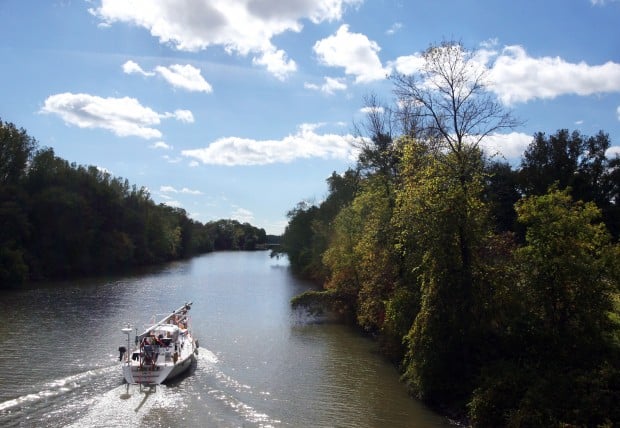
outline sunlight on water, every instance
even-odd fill
[[[114,371],[118,370],[118,365],[98,369],[90,370],[85,372],[59,379],[34,387],[39,392],[24,395],[17,398],[0,403],[0,412],[19,406],[25,406],[31,403],[35,403],[39,401],[64,394],[79,388],[93,379],[98,377],[107,375]]]
[[[219,401],[241,417],[246,422],[257,424],[262,427],[268,428],[280,424],[281,421],[273,419],[267,414],[260,411],[249,405],[242,400],[238,395],[245,394],[251,395],[255,393],[250,385],[243,384],[223,372],[215,365],[218,361],[217,356],[210,351],[201,349],[198,358],[199,364],[202,364],[197,372],[203,371],[216,381],[212,387],[208,388],[207,393],[211,399]],[[262,395],[268,395],[268,393],[261,392]]]
[[[140,426],[143,419],[155,410],[161,411],[166,409],[172,412],[183,409],[183,403],[179,395],[165,387],[150,388],[124,384],[100,396],[89,407],[87,413],[68,426],[73,428],[92,427],[133,426]]]
[[[227,428],[231,427],[330,426],[365,428],[388,426],[396,428],[445,426],[444,421],[408,397],[395,369],[375,354],[373,343],[325,317],[310,317],[304,311],[291,311],[290,299],[311,286],[294,278],[283,263],[269,258],[269,253],[213,253],[190,261],[173,263],[155,271],[121,278],[73,281],[22,290],[0,295],[0,346],[5,352],[0,360],[0,427],[143,427],[154,428],[194,427]],[[156,313],[165,313],[187,300],[195,302],[191,313],[193,334],[201,343],[195,363],[185,374],[153,389],[124,383],[118,351],[119,346],[127,346],[127,338],[120,330],[128,324],[140,326]]]

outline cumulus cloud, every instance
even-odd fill
[[[164,205],[174,208],[182,208],[182,205],[180,201],[174,200],[168,200],[163,202]]]
[[[168,67],[162,66],[156,66],[155,71],[174,87],[197,92],[204,92],[208,93],[212,92],[212,86],[202,77],[200,69],[196,68],[188,64],[185,65],[175,64]]]
[[[222,46],[228,53],[245,56],[251,54],[255,63],[264,66],[278,78],[283,78],[296,68],[294,61],[286,57],[286,53],[275,46],[272,41],[275,36],[288,32],[299,32],[302,28],[302,20],[306,19],[316,24],[326,21],[340,20],[346,7],[359,5],[363,0],[288,0],[284,2],[277,0],[180,0],[173,2],[162,0],[101,0],[100,6],[89,10],[93,15],[100,19],[103,25],[107,27],[119,22],[136,25],[147,30],[162,43],[172,46],[179,50],[195,52],[213,46]]]
[[[595,6],[603,6],[609,3],[611,3],[619,1],[620,0],[590,0],[591,4]]]
[[[301,125],[297,132],[280,140],[257,140],[234,137],[229,137],[218,139],[205,148],[188,150],[182,150],[181,155],[198,160],[205,164],[211,164],[231,166],[240,165],[263,165],[277,163],[286,163],[302,158],[344,159],[353,160],[357,158],[357,150],[354,146],[359,146],[360,139],[351,135],[321,134],[315,132],[318,125],[310,124]]]
[[[212,86],[202,77],[200,69],[188,64],[184,65],[176,64],[169,66],[158,66],[151,72],[147,72],[138,64],[130,60],[123,64],[123,71],[128,74],[140,74],[144,76],[150,77],[158,75],[168,82],[171,86],[193,92],[204,92],[208,93],[212,92]]]
[[[142,69],[140,65],[133,61],[129,60],[129,61],[125,62],[122,67],[124,72],[127,74],[140,74],[146,76],[153,76],[156,74],[152,72],[147,72]]]
[[[283,50],[269,49],[253,59],[253,63],[264,66],[271,73],[280,80],[284,80],[291,73],[297,70],[296,63],[292,60],[288,59],[286,54]]]
[[[533,139],[531,135],[515,132],[506,134],[502,134],[498,133],[489,135],[480,141],[480,145],[488,155],[498,155],[502,156],[508,160],[519,160]]]
[[[173,147],[162,141],[159,141],[150,146],[150,148],[156,149],[171,150],[173,149]]]
[[[590,65],[584,62],[572,63],[558,57],[531,57],[522,46],[517,45],[507,46],[499,51],[495,50],[496,40],[491,40],[481,44],[481,48],[473,53],[471,63],[477,67],[487,67],[489,74],[489,90],[495,93],[501,102],[506,105],[527,102],[536,99],[551,99],[564,95],[577,95],[584,96],[607,93],[620,92],[620,64],[609,61],[601,65]],[[422,54],[418,53],[412,55],[402,56],[389,63],[389,67],[399,73],[410,75],[420,72],[425,67],[425,60]]]
[[[383,107],[379,106],[368,106],[360,109],[360,112],[364,114],[383,114],[385,110]]]
[[[588,95],[615,92],[620,92],[620,64],[611,61],[601,65],[589,65],[584,62],[570,63],[559,57],[544,57],[536,58],[529,56],[522,46],[506,46],[493,63],[490,70],[490,78],[493,83],[492,89],[504,104],[510,104],[529,101],[533,99],[551,99],[565,94]]]
[[[235,207],[235,208],[231,215],[231,219],[239,221],[241,223],[251,223],[254,219],[254,215],[252,211],[239,207]]]
[[[164,185],[160,187],[160,192],[164,194],[172,193],[177,194],[181,193],[182,194],[197,195],[201,195],[204,193],[198,190],[193,190],[186,187],[184,187],[180,190],[175,188],[174,186]]]
[[[194,122],[194,118],[192,112],[188,110],[183,110],[179,109],[172,113],[166,113],[161,116],[167,118],[173,117],[182,122],[188,123],[192,123]]]
[[[389,64],[390,68],[401,74],[410,75],[414,74],[418,72],[424,67],[425,61],[421,54],[412,54],[414,55],[403,56],[399,57],[394,61]]]
[[[605,153],[606,157],[610,159],[615,158],[616,156],[620,157],[620,146],[611,146]]]
[[[345,24],[340,27],[335,34],[326,38],[316,42],[313,49],[321,63],[327,66],[334,67],[343,67],[346,74],[355,76],[355,83],[366,83],[378,80],[383,79],[389,74],[389,69],[383,67],[378,55],[380,48],[376,42],[370,40],[363,34],[349,32],[349,26]]]
[[[186,110],[178,110],[173,113],[166,113],[160,114],[149,108],[141,105],[136,99],[128,97],[116,98],[104,98],[82,93],[76,94],[67,92],[48,96],[40,112],[48,114],[54,114],[61,117],[65,123],[83,128],[94,129],[98,128],[108,130],[120,137],[135,136],[146,139],[158,139],[162,137],[162,133],[155,127],[160,125],[162,119],[173,118],[185,122],[193,122],[193,116],[191,112]]]
[[[329,95],[333,95],[337,91],[342,91],[347,89],[347,86],[343,79],[337,78],[328,77],[324,77],[324,84],[320,85],[309,83],[304,83],[304,87],[308,89],[319,91],[325,94]]]

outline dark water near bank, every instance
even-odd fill
[[[445,420],[427,410],[407,395],[396,371],[376,353],[376,345],[344,326],[322,322],[291,310],[289,299],[310,286],[291,276],[286,261],[270,259],[267,252],[211,254],[138,275],[103,279],[74,281],[11,292],[0,292],[0,426],[155,427],[434,427],[447,425]],[[191,311],[193,331],[200,343],[198,362],[187,375],[172,383],[150,390],[124,384],[118,360],[117,348],[125,341],[121,329],[128,321],[139,328],[154,314],[167,313],[189,300],[195,302]]]

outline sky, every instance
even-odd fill
[[[482,144],[490,151],[516,166],[535,132],[555,133],[559,129],[577,130],[588,136],[604,130],[613,142],[608,156],[620,153],[620,0],[210,0],[0,0],[0,119],[25,129],[43,147],[52,147],[56,155],[72,163],[95,166],[140,187],[146,187],[155,202],[185,209],[190,217],[203,223],[220,219],[233,219],[265,229],[268,234],[282,234],[287,223],[287,213],[301,201],[320,203],[328,194],[326,178],[355,165],[358,136],[354,125],[364,122],[364,99],[372,94],[386,106],[395,102],[390,74],[416,72],[422,52],[431,45],[455,39],[485,60],[494,96],[524,124],[513,130],[492,136]]]

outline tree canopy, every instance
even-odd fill
[[[282,251],[288,254],[294,271],[322,281],[324,290],[307,292],[292,301],[297,306],[321,307],[338,312],[378,339],[382,351],[402,369],[402,378],[414,396],[476,426],[612,426],[620,422],[620,354],[619,195],[620,159],[604,156],[611,143],[603,131],[592,137],[561,129],[548,137],[538,132],[523,155],[520,167],[491,160],[478,144],[487,136],[519,124],[488,92],[487,71],[458,43],[442,43],[427,50],[421,72],[412,76],[393,76],[398,105],[389,111],[371,96],[368,123],[357,128],[368,132],[356,169],[330,179],[330,195],[319,205],[301,205],[289,213],[289,224],[284,234]]]
[[[204,224],[191,219],[184,210],[156,203],[151,198],[147,189],[133,185],[93,166],[76,165],[58,157],[51,148],[39,148],[37,142],[22,129],[17,129],[13,124],[0,121],[0,287],[17,285],[27,280],[45,279],[113,272],[136,266],[164,262],[214,250],[251,250],[264,247],[267,241],[265,230],[233,220],[221,220]]]

